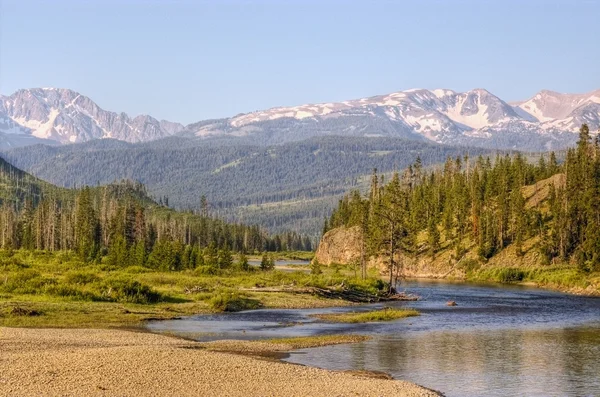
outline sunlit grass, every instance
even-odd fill
[[[345,323],[357,323],[380,322],[391,321],[408,317],[419,316],[419,312],[413,309],[406,309],[384,308],[384,309],[372,311],[364,312],[335,313],[319,314],[313,316],[317,318],[328,322]]]
[[[261,288],[273,288],[334,287],[343,284],[350,288],[375,294],[383,289],[381,281],[376,278],[365,280],[355,279],[350,268],[324,268],[323,274],[315,275],[300,271],[286,272],[277,270],[265,272],[254,269],[249,272],[233,269],[190,269],[178,271],[162,271],[137,266],[127,267],[109,266],[105,263],[83,263],[74,254],[67,252],[18,251],[11,252],[0,251],[0,326],[39,327],[98,327],[138,326],[148,319],[164,319],[202,313],[245,310],[259,308],[305,308],[347,305],[351,303],[339,300],[328,300],[314,295],[283,292],[261,292]]]

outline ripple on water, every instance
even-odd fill
[[[372,335],[373,339],[358,344],[329,346],[296,351],[287,359],[291,362],[331,369],[373,370],[387,372],[397,378],[412,381],[443,392],[450,396],[498,396],[515,395],[538,396],[600,396],[600,299],[574,296],[524,287],[504,287],[455,283],[412,281],[401,286],[424,299],[416,302],[393,302],[391,306],[413,307],[421,312],[422,316],[385,323],[357,324],[330,324],[317,322],[309,314],[372,309],[383,305],[367,305],[360,308],[303,309],[291,310],[262,310],[229,314],[197,316],[179,320],[149,323],[149,329],[158,332],[169,332],[204,340],[227,339],[258,339],[347,332]],[[457,301],[458,307],[445,306],[448,300]]]

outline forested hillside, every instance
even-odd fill
[[[16,249],[77,252],[82,260],[95,262],[106,256],[106,262],[115,266],[144,266],[172,270],[202,266],[227,267],[232,265],[232,252],[251,252],[293,250],[310,250],[312,246],[311,240],[292,232],[270,236],[258,227],[237,223],[229,223],[208,215],[206,205],[197,212],[178,212],[150,200],[143,184],[127,181],[91,188],[72,189],[58,188],[42,181],[14,167],[0,158],[0,248],[6,250]]]
[[[206,196],[209,213],[247,223],[257,223],[275,232],[292,230],[317,236],[320,232],[323,219],[328,215],[340,196],[352,189],[368,187],[368,174],[375,167],[384,173],[404,168],[420,156],[424,166],[441,162],[447,157],[469,152],[473,156],[487,152],[482,149],[454,147],[390,138],[358,138],[326,137],[271,147],[235,144],[231,141],[172,138],[136,145],[110,140],[94,141],[84,144],[56,147],[38,145],[14,150],[6,153],[6,157],[16,165],[39,177],[61,186],[70,187],[110,183],[125,178],[140,181],[147,186],[150,195],[170,206],[180,209],[199,209],[202,196]]]
[[[510,263],[546,266],[553,264],[564,264],[575,267],[584,274],[600,271],[600,142],[597,135],[593,142],[587,125],[582,125],[577,147],[568,151],[564,163],[559,164],[554,153],[541,156],[536,164],[530,163],[521,155],[498,155],[493,159],[481,156],[475,157],[464,156],[448,159],[442,169],[425,173],[419,160],[386,183],[374,173],[369,195],[363,198],[359,192],[354,192],[343,199],[326,224],[325,231],[342,226],[358,226],[363,237],[362,258],[373,256],[382,257],[391,275],[416,260],[432,262],[442,256],[449,265],[450,272],[455,266],[468,273],[479,270],[482,265],[498,256],[502,258],[501,266],[508,267]],[[526,276],[520,271],[502,272],[503,281],[517,281]]]

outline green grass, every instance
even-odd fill
[[[232,269],[190,269],[176,272],[162,271],[140,267],[113,267],[103,263],[91,264],[80,261],[74,254],[66,252],[53,253],[32,251],[0,252],[0,326],[39,327],[99,327],[136,326],[148,319],[164,319],[202,313],[247,310],[263,307],[302,308],[347,305],[344,301],[324,299],[308,294],[254,292],[253,288],[290,286],[305,287],[334,287],[342,283],[355,289],[377,293],[386,288],[378,279],[359,280],[354,278],[351,271],[345,268],[335,270],[326,268],[322,275],[313,275],[300,271],[290,272],[276,271],[263,272],[256,270],[248,272]]]
[[[268,339],[264,342],[289,345],[291,349],[299,349],[324,346],[337,344],[356,343],[365,341],[370,339],[370,337],[362,335],[344,334],[335,334],[333,335],[322,335],[301,337],[281,338]]]
[[[600,275],[585,273],[573,266],[565,265],[555,265],[553,266],[543,266],[531,268],[505,267],[482,267],[468,275],[469,280],[476,281],[488,281],[502,283],[533,283],[540,286],[563,290],[584,290],[600,277]]]
[[[237,340],[221,340],[203,343],[200,345],[209,350],[243,353],[247,353],[261,355],[278,352],[331,345],[363,342],[371,338],[367,336],[348,334],[336,334],[332,335],[323,335],[299,337],[281,338],[262,340],[243,341]]]
[[[315,317],[328,322],[345,323],[357,323],[380,322],[391,321],[408,317],[419,316],[419,312],[413,309],[406,309],[384,308],[384,309],[366,312],[335,313],[329,314],[316,314]]]

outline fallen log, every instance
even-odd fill
[[[418,296],[401,293],[395,293],[371,294],[366,292],[345,288],[331,288],[303,287],[283,286],[281,287],[257,287],[240,289],[240,291],[265,292],[270,293],[286,293],[311,294],[330,299],[339,299],[357,303],[372,303],[388,301],[415,301],[419,299]]]

